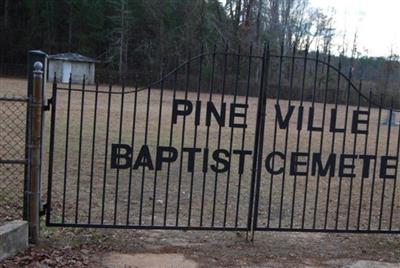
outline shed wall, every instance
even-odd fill
[[[59,61],[49,60],[48,67],[48,81],[54,81],[54,74],[56,73],[57,78],[57,82],[61,82],[62,72],[62,61]]]
[[[81,84],[85,75],[87,85],[88,84],[93,84],[95,79],[94,80],[95,74],[95,63],[79,62],[71,62],[72,84]],[[56,71],[57,78],[57,82],[62,83],[63,72],[66,72],[63,68],[63,63],[68,61],[54,60],[49,60],[49,65],[48,80],[53,82],[54,78],[54,74]],[[70,74],[65,74],[68,75]]]

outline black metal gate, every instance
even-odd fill
[[[191,58],[168,73],[162,73],[160,80],[144,88],[121,86],[80,85],[74,86],[71,79],[68,85],[53,84],[50,144],[47,225],[54,226],[159,229],[311,231],[328,232],[399,232],[400,205],[396,183],[399,173],[399,127],[393,119],[399,100],[376,96],[372,91],[364,92],[361,84],[357,87],[351,82],[353,69],[351,63],[329,55],[294,50],[290,53],[276,52],[267,47],[262,50],[250,48],[217,50]],[[342,73],[345,68],[350,70],[347,76]],[[382,124],[387,115],[388,124]]]

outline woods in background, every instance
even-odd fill
[[[332,41],[337,33],[333,27],[334,12],[326,13],[319,9],[311,7],[307,0],[228,0],[221,2],[216,0],[1,0],[1,39],[0,70],[3,75],[22,73],[21,69],[26,63],[26,52],[30,49],[40,49],[50,54],[72,51],[95,58],[102,62],[98,74],[104,69],[104,74],[109,74],[111,70],[116,77],[134,79],[136,75],[149,80],[159,76],[162,69],[166,70],[174,68],[177,61],[181,62],[188,57],[189,51],[192,55],[198,54],[202,45],[205,51],[212,51],[214,43],[223,48],[228,43],[231,50],[236,51],[240,44],[242,51],[248,51],[250,42],[256,48],[261,48],[265,42],[269,42],[272,48],[278,50],[282,43],[284,54],[290,53],[296,43],[299,50],[304,50],[307,44],[311,44],[311,50],[319,49],[322,55],[326,55],[330,50],[357,57],[354,62],[355,78],[372,80],[381,87],[388,88],[400,80],[398,57],[393,53],[388,59],[362,57],[357,53],[356,38],[353,44],[343,44],[339,47],[334,47]]]

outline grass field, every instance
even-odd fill
[[[196,147],[203,150],[208,147],[212,153],[216,148],[253,151],[254,147],[257,98],[250,97],[245,134],[241,128],[233,129],[226,126],[221,128],[213,121],[209,130],[205,125],[205,109],[209,93],[200,93],[203,109],[200,126],[196,129],[193,116],[188,116],[184,123],[182,117],[174,124],[171,137],[171,113],[174,92],[170,89],[165,89],[161,100],[161,89],[151,89],[149,108],[147,112],[148,93],[147,89],[137,93],[135,106],[135,93],[125,94],[121,121],[121,95],[113,94],[111,100],[109,134],[106,144],[108,101],[108,94],[100,93],[98,97],[96,131],[93,148],[93,138],[95,103],[95,93],[89,92],[85,93],[81,132],[82,93],[72,91],[71,96],[68,139],[66,139],[68,102],[68,91],[58,90],[56,114],[52,203],[52,222],[88,224],[90,212],[92,225],[102,223],[102,210],[104,224],[139,225],[198,226],[202,223],[206,227],[246,227],[247,220],[253,160],[252,156],[245,157],[244,174],[238,175],[238,157],[232,157],[230,171],[218,174],[209,169],[206,174],[202,172],[203,162],[200,158],[195,160],[195,173],[187,172],[187,154],[179,155],[177,161],[157,172],[149,170],[120,170],[110,169],[110,159],[111,143],[131,144],[134,136],[133,156],[137,155],[137,149],[145,143],[149,146],[151,155],[155,158],[157,146],[175,146],[180,154],[182,147],[194,147],[194,137],[197,130]],[[355,135],[351,133],[351,114],[357,107],[349,106],[346,134],[337,133],[332,151],[333,135],[329,130],[329,111],[335,106],[328,103],[323,133],[306,131],[309,102],[305,102],[303,128],[299,133],[296,128],[297,110],[293,113],[288,134],[285,129],[278,129],[275,136],[275,99],[268,99],[263,144],[263,154],[259,198],[258,226],[262,228],[311,228],[368,229],[368,223],[371,218],[370,229],[399,230],[400,208],[399,185],[392,179],[379,179],[380,160],[371,162],[368,178],[361,179],[363,163],[359,158],[355,160],[354,178],[341,178],[337,175],[339,169],[337,163],[335,176],[293,176],[289,174],[290,152],[321,152],[324,162],[331,152],[338,154],[384,155],[397,156],[399,128],[392,126],[389,136],[389,127],[379,124],[388,115],[386,110],[381,110],[381,121],[378,108],[371,108],[370,133]],[[272,151],[286,152],[286,165],[284,174],[272,176],[265,168],[265,157]],[[25,95],[25,80],[2,79],[0,83],[0,94]],[[46,147],[44,174],[47,179],[49,127],[50,113],[46,113]],[[315,106],[315,125],[321,127],[324,107],[318,102]],[[339,104],[337,126],[344,127],[346,107]],[[222,96],[215,94],[212,98],[213,103],[219,108]],[[224,96],[229,116],[229,104],[234,102],[234,96]],[[287,111],[287,100],[280,100],[283,116]],[[197,97],[195,92],[189,92],[188,98],[194,102]],[[175,98],[185,99],[184,92],[177,91]],[[276,168],[285,166],[284,162],[276,158]],[[236,103],[246,103],[246,97],[236,98]],[[51,85],[47,84],[47,97],[51,95]],[[291,105],[300,106],[299,101],[293,101]],[[108,91],[108,86],[102,85],[101,90]],[[94,90],[94,86],[86,86],[87,90]],[[135,114],[136,118],[133,133],[133,118]],[[121,91],[117,85],[112,91]],[[160,100],[162,104],[160,127]],[[214,163],[210,155],[209,166]],[[68,152],[64,151],[68,140]],[[321,148],[321,136],[324,140]]]

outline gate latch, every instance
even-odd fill
[[[46,103],[43,107],[44,112],[45,111],[49,111],[51,106],[53,103],[53,98],[49,98],[47,101],[47,105]]]
[[[39,213],[39,216],[43,216],[46,215],[46,212],[48,208],[47,203],[43,204],[42,208]]]

